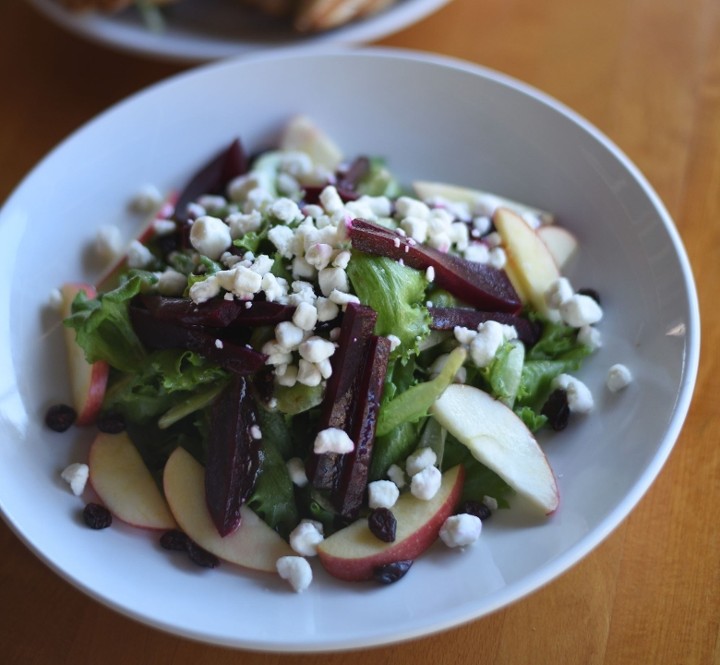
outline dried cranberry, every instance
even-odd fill
[[[188,538],[187,551],[190,559],[198,566],[208,568],[216,568],[219,564],[219,559],[213,554],[204,549]]]
[[[599,293],[595,289],[591,288],[582,288],[577,290],[576,294],[587,296],[591,298],[599,305],[601,305],[601,301]]]
[[[492,512],[488,506],[481,502],[472,500],[467,500],[460,504],[454,514],[468,514],[476,516],[481,520],[485,520],[491,516]]]
[[[413,564],[413,560],[400,560],[376,567],[373,572],[373,579],[382,584],[391,584],[398,581],[400,579],[405,575]]]
[[[370,514],[368,518],[368,525],[371,533],[384,542],[393,542],[396,537],[396,533],[397,521],[392,511],[387,508],[375,508]]]
[[[106,507],[96,503],[88,503],[83,510],[83,518],[86,524],[92,529],[98,530],[106,528],[110,526],[112,522],[112,516],[110,512]]]
[[[165,549],[172,551],[188,551],[190,539],[186,534],[178,530],[174,529],[165,532],[160,539],[160,545]]]
[[[77,419],[77,413],[71,406],[64,404],[58,404],[50,407],[47,411],[45,417],[45,422],[48,427],[54,431],[59,432],[63,432],[70,428]]]
[[[543,406],[541,412],[548,419],[548,423],[553,430],[558,431],[562,430],[567,426],[570,413],[566,391],[562,389],[557,389],[552,392]]]
[[[99,430],[104,433],[115,434],[122,432],[126,429],[126,424],[124,416],[118,413],[106,413],[101,416],[96,423]]]

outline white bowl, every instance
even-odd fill
[[[62,143],[32,171],[0,211],[0,507],[6,520],[29,547],[59,574],[101,602],[147,624],[191,638],[234,647],[294,652],[363,647],[413,638],[478,618],[526,595],[565,571],[605,538],[633,508],[659,472],[678,435],[689,405],[697,370],[700,328],[696,294],[686,255],[671,219],[642,175],[606,137],[568,109],[539,92],[495,72],[450,59],[392,50],[371,49],[260,56],[208,66],[160,83],[105,112]],[[601,325],[605,347],[588,361],[580,374],[596,395],[596,409],[545,444],[561,488],[561,508],[549,519],[531,524],[509,509],[495,514],[476,545],[460,554],[435,547],[397,584],[384,587],[339,583],[315,566],[316,580],[304,594],[294,595],[280,579],[224,566],[211,572],[186,567],[159,551],[155,537],[120,525],[98,534],[79,524],[79,502],[59,478],[60,469],[83,456],[90,433],[54,434],[42,425],[45,408],[67,393],[61,336],[56,320],[43,307],[52,288],[67,280],[94,279],[98,274],[87,267],[85,250],[99,224],[118,223],[129,240],[135,231],[125,212],[128,199],[147,181],[165,190],[179,186],[206,159],[238,134],[252,150],[270,145],[287,118],[298,111],[310,115],[351,154],[382,155],[403,179],[439,180],[480,187],[550,210],[581,239],[581,254],[569,276],[575,286],[594,286],[602,295],[606,315]],[[606,369],[618,361],[630,366],[636,381],[622,393],[611,395],[603,386]]]
[[[236,56],[270,48],[297,47],[311,49],[321,46],[358,44],[376,40],[403,29],[421,20],[446,4],[450,0],[400,0],[383,11],[328,31],[301,35],[282,22],[274,21],[244,6],[237,0],[187,0],[164,10],[165,25],[161,32],[148,29],[137,10],[131,9],[118,14],[86,13],[72,12],[59,5],[58,0],[30,0],[36,9],[58,25],[81,37],[126,52],[178,62],[200,62]]]

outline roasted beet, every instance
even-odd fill
[[[213,404],[207,441],[207,455],[205,471],[205,486],[207,506],[219,534],[225,536],[234,531],[240,523],[240,508],[254,488],[261,464],[261,434],[256,405],[250,389],[249,381],[245,377],[237,376]]]
[[[179,222],[179,227],[189,220],[187,209],[188,205],[204,194],[221,194],[228,183],[234,178],[247,172],[248,168],[248,160],[240,142],[237,138],[224,150],[210,161],[191,178],[179,195],[175,208],[174,219]]]
[[[134,330],[141,342],[150,349],[166,349],[170,348],[185,349],[196,352],[221,366],[229,371],[239,375],[247,375],[255,373],[264,367],[267,356],[246,345],[219,338],[217,331],[199,326],[187,326],[173,322],[154,318],[147,310],[134,304],[129,309],[130,317]]]
[[[367,356],[377,316],[376,312],[367,306],[350,303],[345,311],[338,341],[338,348],[332,357],[332,374],[327,384],[318,430],[329,428],[341,429],[351,435],[359,385],[358,377],[361,377],[367,362]],[[308,471],[314,486],[319,489],[331,489],[335,487],[341,468],[341,454],[323,454],[310,456]]]
[[[368,475],[371,460],[379,409],[386,376],[391,343],[387,337],[372,336],[368,351],[366,364],[363,371],[355,401],[355,412],[352,418],[352,429],[349,435],[355,444],[354,450],[343,457],[341,462],[342,470],[332,494],[334,503],[343,518],[352,519],[356,517],[361,507],[367,485]]]
[[[532,346],[539,340],[542,329],[540,324],[519,316],[505,312],[486,312],[467,308],[441,307],[429,307],[428,310],[432,318],[431,328],[437,330],[453,330],[456,326],[460,326],[475,330],[479,324],[491,320],[507,325],[514,326],[518,334],[519,339],[528,346]]]
[[[383,256],[396,260],[401,260],[410,267],[420,270],[425,270],[429,267],[434,268],[436,284],[469,304],[482,310],[518,313],[521,308],[521,301],[505,272],[486,264],[471,262],[453,254],[445,253],[417,243],[393,231],[361,219],[354,219],[348,225],[347,231],[354,249],[370,254]]]
[[[142,295],[137,298],[155,319],[173,322],[184,325],[199,325],[212,328],[252,327],[277,324],[283,321],[291,320],[296,307],[262,300],[245,301],[217,298],[198,304],[187,298],[166,297],[157,295]]]

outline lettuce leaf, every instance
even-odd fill
[[[428,283],[423,273],[403,265],[389,258],[380,256],[371,256],[358,252],[353,252],[353,257],[347,268],[347,273],[355,292],[363,303],[373,308],[378,314],[375,333],[382,336],[395,335],[402,342],[393,354],[406,357],[417,351],[419,341],[426,337],[430,331],[431,317],[425,305],[425,290]]]

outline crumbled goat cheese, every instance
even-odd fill
[[[465,259],[472,262],[485,264],[489,262],[490,258],[489,248],[484,243],[472,243],[465,249],[463,254]]]
[[[392,334],[386,336],[389,341],[390,343],[390,349],[391,353],[393,351],[401,345],[401,341],[400,338]]]
[[[124,248],[120,229],[114,225],[103,225],[97,231],[95,238],[94,248],[96,253],[101,260],[109,261],[115,259],[122,253]]]
[[[194,283],[189,290],[189,297],[197,304],[202,303],[218,295],[221,287],[217,279],[214,275],[210,275],[206,279]]]
[[[298,327],[305,331],[312,331],[317,323],[318,317],[318,311],[315,306],[306,302],[301,302],[297,307],[293,315],[292,322]]]
[[[334,303],[338,305],[344,310],[348,304],[352,303],[357,304],[361,303],[358,297],[352,294],[346,293],[342,291],[337,289],[333,289],[328,296],[330,300]]]
[[[289,459],[286,464],[291,481],[297,486],[301,488],[306,486],[309,481],[306,472],[305,465],[302,459],[298,457],[294,457]]]
[[[480,237],[484,236],[489,233],[492,227],[492,222],[489,216],[477,216],[472,219],[473,230],[477,232],[477,236],[473,235],[475,237]]]
[[[592,297],[580,294],[575,294],[562,304],[559,309],[561,317],[566,324],[572,327],[579,328],[599,322],[602,318],[603,313],[601,308],[598,304]]]
[[[151,184],[146,184],[139,189],[132,198],[130,202],[130,207],[133,212],[144,214],[148,214],[153,212],[159,208],[163,201],[163,196],[157,187]]]
[[[256,210],[249,213],[234,212],[227,216],[225,220],[229,227],[232,239],[238,239],[250,232],[258,231],[262,223],[262,216],[260,212]]]
[[[323,377],[317,364],[310,362],[304,359],[300,359],[298,363],[298,367],[297,382],[310,387],[314,387],[320,384]]]
[[[276,568],[280,577],[288,581],[293,589],[299,593],[308,588],[312,581],[312,570],[310,565],[307,560],[300,556],[283,556],[278,559],[276,563]]]
[[[299,350],[300,356],[309,362],[318,363],[331,357],[335,351],[335,344],[318,336],[312,336],[299,345]]]
[[[338,253],[333,260],[332,263],[333,266],[344,270],[346,269],[350,261],[352,255],[350,251],[344,250]]]
[[[267,207],[267,212],[285,224],[290,224],[298,220],[302,219],[303,216],[296,202],[288,198],[278,198]]]
[[[217,195],[202,195],[196,202],[207,211],[212,212],[218,212],[225,208],[228,203],[224,196]]]
[[[557,310],[574,295],[574,291],[568,279],[564,277],[560,277],[553,282],[548,288],[544,294],[544,298],[547,305],[550,309]]]
[[[472,544],[477,541],[481,533],[482,527],[482,522],[479,517],[465,513],[449,516],[443,524],[439,532],[439,537],[448,547],[455,548],[462,548]]]
[[[323,189],[319,196],[320,203],[326,213],[331,214],[344,211],[344,204],[335,187],[330,185]]]
[[[606,380],[606,387],[612,392],[616,392],[625,388],[631,383],[633,379],[632,374],[627,366],[620,364],[614,364],[609,368]]]
[[[421,243],[426,242],[428,235],[428,224],[426,220],[422,218],[409,216],[404,218],[400,223],[401,227],[409,237],[413,238],[416,242]],[[399,238],[398,241],[397,247],[399,247]]]
[[[328,298],[322,296],[317,298],[315,303],[317,310],[317,319],[321,322],[326,322],[334,319],[339,315],[340,307]]]
[[[324,540],[324,536],[322,523],[314,520],[304,519],[289,533],[289,543],[291,548],[300,555],[307,556],[317,556],[317,546]]]
[[[153,230],[155,235],[160,236],[168,235],[175,232],[177,229],[177,224],[175,221],[168,219],[155,219],[152,224]]]
[[[309,247],[305,253],[304,258],[306,262],[317,270],[322,270],[329,265],[334,255],[334,251],[331,245],[324,243],[315,243]]]
[[[190,241],[192,245],[200,254],[204,255],[213,260],[217,260],[232,244],[232,239],[229,227],[220,218],[205,215],[196,219],[193,223],[190,230]]]
[[[278,302],[283,300],[287,295],[288,285],[286,280],[282,278],[277,278],[273,273],[267,273],[262,277],[261,289],[265,294],[267,302]]]
[[[587,386],[580,380],[567,374],[561,374],[554,378],[551,385],[553,389],[561,389],[566,390],[569,410],[574,413],[585,414],[589,413],[594,408],[594,400],[591,392]]]
[[[322,295],[328,297],[332,291],[337,290],[341,292],[347,292],[349,289],[349,284],[347,274],[344,269],[336,267],[330,267],[319,271],[318,276],[318,282]]]
[[[66,467],[61,473],[61,478],[69,484],[74,495],[79,496],[83,493],[85,487],[89,476],[89,468],[87,464],[79,463],[73,463]]]
[[[577,339],[578,343],[582,344],[594,351],[602,347],[602,337],[600,332],[597,328],[587,325],[582,327],[578,330]]]
[[[408,217],[415,217],[423,219],[427,219],[430,215],[430,209],[428,205],[421,201],[407,196],[400,196],[395,203],[395,213],[396,217],[402,219]]]
[[[63,298],[62,292],[58,288],[54,288],[49,291],[47,302],[47,306],[52,310],[57,312],[61,312],[64,303]]]
[[[297,256],[293,259],[292,266],[292,274],[295,279],[310,279],[314,278],[317,272],[315,268],[302,257]]]
[[[489,254],[488,263],[493,267],[499,270],[504,268],[507,262],[507,257],[506,253],[504,249],[500,247],[495,247],[490,249]]]
[[[397,485],[390,480],[377,480],[369,483],[367,487],[368,493],[368,505],[370,509],[383,508],[392,508],[399,497],[399,489]]]
[[[333,371],[332,364],[329,358],[316,362],[316,366],[321,375],[323,379],[329,379],[332,375]]]
[[[399,488],[404,487],[406,483],[406,479],[404,470],[400,466],[396,464],[391,464],[387,471],[387,475],[390,480]]]
[[[275,336],[279,346],[286,351],[291,351],[296,349],[302,342],[304,338],[304,330],[293,323],[288,321],[283,321],[275,326]]]
[[[354,448],[354,444],[346,432],[338,428],[328,428],[319,432],[314,441],[313,449],[316,454],[331,453],[345,454],[351,452]]]
[[[248,252],[245,256],[248,260],[252,260],[252,264],[248,268],[262,277],[271,272],[274,264],[274,260],[266,254],[262,254],[256,257],[253,257],[252,253]]]
[[[153,255],[147,247],[137,240],[133,240],[128,247],[127,256],[127,264],[129,268],[142,269],[146,268],[152,264],[155,260]]]
[[[477,330],[472,330],[462,326],[455,326],[453,330],[454,337],[461,345],[465,346],[469,346],[477,335],[478,334]]]
[[[487,321],[478,325],[478,334],[473,338],[469,349],[471,358],[476,366],[481,368],[486,367],[491,363],[500,348],[505,341],[503,325],[495,321]]]
[[[412,476],[411,480],[410,489],[412,495],[421,500],[430,500],[435,496],[440,488],[442,479],[442,475],[439,469],[434,466],[429,466]]]
[[[214,343],[215,347],[219,349],[220,349],[224,348],[224,344],[222,340],[220,339],[216,339]]]
[[[425,446],[418,449],[407,457],[405,469],[409,476],[413,476],[426,468],[434,465],[437,460],[437,454],[430,448]]]
[[[267,235],[268,238],[275,246],[280,254],[285,258],[292,258],[293,255],[292,246],[294,238],[294,231],[286,226],[278,225],[270,228]]]
[[[493,497],[484,494],[482,501],[483,504],[492,511],[496,511],[498,508],[498,504],[497,500]]]
[[[261,440],[262,438],[262,432],[259,426],[255,425],[252,425],[250,429],[250,434],[252,439],[257,440]]]
[[[279,385],[287,387],[293,387],[298,381],[298,366],[286,364],[284,365],[278,365],[278,370],[283,366],[285,371],[281,372],[276,371],[276,380]],[[291,358],[290,354],[287,355]]]
[[[434,266],[428,266],[428,267],[425,272],[426,277],[427,281],[431,283],[434,281],[435,275],[435,271],[433,267]]]

